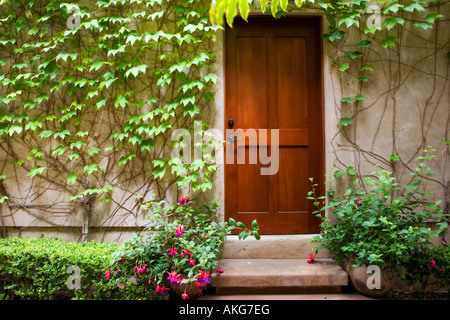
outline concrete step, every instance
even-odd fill
[[[348,286],[348,275],[342,268],[334,263],[334,260],[328,258],[316,259],[313,264],[308,264],[306,259],[221,259],[218,267],[225,272],[221,274],[213,274],[212,279],[211,286],[216,288],[216,294],[257,294],[282,293],[286,294],[295,293],[314,293],[341,292],[341,286]]]
[[[243,240],[239,240],[237,235],[228,236],[224,244],[224,249],[221,258],[224,259],[302,259],[308,259],[312,249],[315,244],[307,242],[315,235],[309,234],[305,235],[262,235],[260,240],[256,240],[253,236]],[[321,249],[317,254],[316,258],[329,258],[331,257],[328,251],[329,250]]]

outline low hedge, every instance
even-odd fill
[[[121,280],[128,285],[128,279],[107,279],[105,272],[110,264],[114,252],[119,248],[118,244],[105,242],[98,242],[70,243],[54,238],[19,238],[9,237],[0,239],[0,299],[53,300],[80,299],[93,299],[97,300],[116,299],[146,299],[159,298],[151,291],[136,290],[132,285],[119,286]]]

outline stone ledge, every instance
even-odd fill
[[[237,235],[228,236],[224,244],[224,249],[221,256],[222,259],[308,259],[314,244],[315,243],[307,243],[316,234],[307,234],[303,235],[262,235],[260,240],[256,240],[252,236],[244,240],[239,240]],[[330,254],[328,250],[322,249],[317,254],[316,258],[331,258]]]
[[[219,266],[225,273],[219,274],[213,274],[212,279],[211,286],[217,288],[290,288],[332,287],[348,286],[348,275],[340,266],[336,265],[332,259],[316,259],[313,264],[308,264],[306,259],[224,259],[220,261]]]

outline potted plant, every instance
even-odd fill
[[[345,267],[356,290],[366,295],[373,296],[381,296],[388,292],[395,280],[395,275],[401,275],[400,265],[407,259],[413,249],[429,244],[431,237],[439,233],[448,226],[445,222],[437,223],[439,227],[434,233],[426,226],[426,222],[440,220],[443,215],[438,202],[432,203],[425,198],[425,193],[419,188],[421,181],[418,172],[412,183],[401,190],[395,178],[388,171],[378,167],[377,171],[372,173],[375,178],[365,177],[363,185],[355,178],[352,186],[345,191],[342,196],[338,196],[336,190],[330,188],[327,192],[327,196],[317,197],[315,193],[317,185],[313,183],[308,198],[314,201],[317,209],[314,213],[322,219],[320,233],[311,240],[318,243],[313,249],[327,248],[337,262],[345,263]],[[380,273],[378,280],[382,283],[375,287],[369,282],[376,279],[369,279],[377,267]],[[334,177],[340,177],[355,173],[353,168],[349,167],[346,172],[336,170]],[[320,203],[326,199],[327,203]],[[326,210],[329,215],[324,214]],[[372,266],[369,270],[365,269]]]
[[[222,272],[218,267],[218,262],[226,236],[230,234],[233,229],[242,229],[239,238],[243,239],[251,235],[259,240],[258,223],[254,220],[250,230],[244,224],[231,219],[227,222],[216,222],[218,205],[216,201],[204,205],[199,208],[193,206],[189,196],[180,196],[178,203],[166,206],[164,201],[148,203],[143,207],[151,213],[148,218],[150,222],[145,234],[135,234],[134,237],[125,242],[115,254],[112,263],[112,270],[121,273],[128,273],[133,276],[126,285],[136,285],[146,287],[150,290],[155,290],[166,298],[177,299],[188,299],[197,298],[210,283],[212,274]]]

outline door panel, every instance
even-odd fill
[[[284,18],[277,20],[265,17],[251,17],[249,23],[237,19],[232,29],[227,28],[225,32],[225,89],[226,93],[225,128],[236,130],[235,136],[237,140],[233,141],[226,146],[225,185],[225,211],[226,219],[232,217],[249,225],[255,219],[259,222],[261,234],[314,233],[318,231],[319,219],[310,213],[314,210],[310,201],[306,199],[310,186],[309,177],[314,177],[317,184],[322,185],[323,169],[322,83],[321,76],[320,17],[300,18]],[[270,167],[272,163],[263,162],[259,152],[267,152],[269,158],[278,154],[279,160],[277,173],[272,175],[261,175],[261,168]],[[273,128],[278,130],[279,140],[272,142]],[[228,119],[234,119],[234,126],[229,126]],[[249,139],[253,134],[256,139]],[[257,158],[250,158],[251,153]]]

